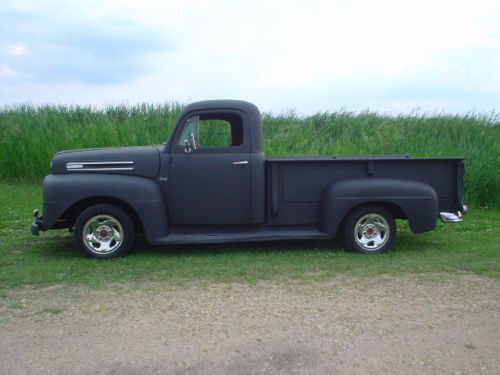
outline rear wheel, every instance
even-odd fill
[[[363,253],[380,253],[390,249],[393,245],[396,237],[396,227],[394,219],[390,212],[386,209],[382,207],[374,205],[362,206],[352,211],[347,218],[344,224],[343,231],[343,239],[345,247],[351,250]]]
[[[100,204],[89,207],[80,214],[75,223],[74,232],[75,239],[80,249],[84,255],[97,258],[110,258],[124,255],[130,248],[133,242],[135,236],[133,223],[128,214],[118,207],[113,205],[105,204]]]

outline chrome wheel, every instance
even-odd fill
[[[113,252],[123,243],[124,231],[122,226],[118,220],[112,216],[108,215],[96,215],[88,220],[84,226],[83,233],[83,241],[86,247],[92,252],[96,254],[108,254]]]
[[[386,219],[381,215],[374,213],[370,213],[361,217],[356,223],[354,227],[354,237],[357,244],[363,249],[369,251],[375,251],[379,250],[388,242],[390,235],[390,227]]]

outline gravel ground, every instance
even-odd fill
[[[120,284],[98,289],[62,286],[39,289],[10,291],[0,299],[0,374],[117,374],[121,375],[176,374],[450,374],[500,374],[500,281],[488,277],[441,275],[425,275],[383,276],[372,278],[339,277],[321,282],[303,281],[268,281],[255,284],[231,283],[212,283],[177,286],[165,283],[142,283]]]

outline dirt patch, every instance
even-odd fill
[[[473,276],[423,275],[413,276],[362,278],[339,277],[323,282],[264,282],[256,284],[212,284],[183,287],[162,283],[142,283],[120,284],[101,289],[66,287],[10,291],[0,302],[0,373],[7,374],[219,374],[451,374],[495,374],[500,372],[498,349],[500,345],[500,284],[498,280]]]

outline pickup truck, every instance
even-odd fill
[[[43,217],[35,209],[31,232],[36,236],[41,231],[66,228],[73,230],[76,242],[83,253],[89,257],[108,258],[124,255],[131,247],[136,233],[142,233],[151,245],[242,242],[297,239],[324,240],[340,235],[346,248],[363,253],[381,253],[393,247],[396,236],[395,219],[406,219],[414,234],[433,230],[439,218],[448,223],[460,222],[467,209],[463,202],[464,158],[413,158],[407,155],[363,156],[265,157],[261,114],[256,106],[248,102],[231,100],[209,100],[190,104],[184,108],[171,136],[162,146],[84,149],[57,152],[51,163],[51,173],[44,180]]]

